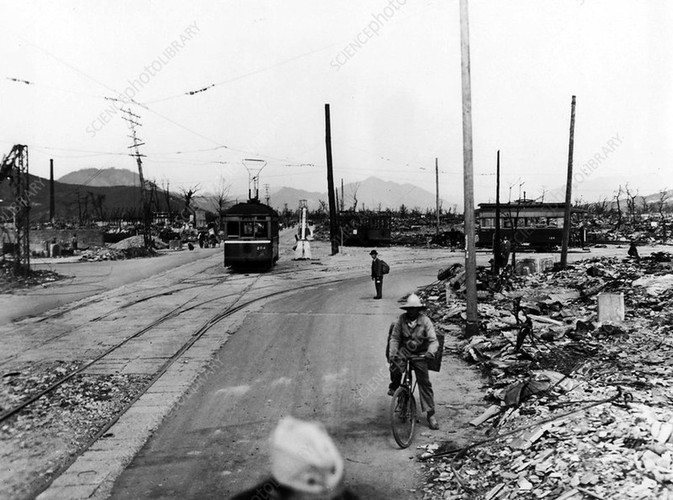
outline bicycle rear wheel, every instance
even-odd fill
[[[412,443],[417,416],[417,412],[415,398],[409,391],[407,387],[399,387],[395,392],[392,398],[390,409],[390,418],[393,435],[396,442],[401,448],[406,448]]]

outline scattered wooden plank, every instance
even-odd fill
[[[528,315],[532,320],[540,322],[545,323],[551,324],[557,326],[567,326],[562,322],[548,317],[532,314],[528,314]]]
[[[500,413],[501,409],[499,405],[492,405],[488,408],[478,417],[469,422],[469,424],[476,427],[480,425],[491,418]]]

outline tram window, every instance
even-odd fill
[[[245,237],[252,237],[254,234],[254,223],[252,222],[243,222],[242,224],[242,228],[241,235]]]
[[[258,236],[266,236],[268,233],[268,223],[266,222],[256,222],[255,225],[255,235]]]
[[[239,237],[239,233],[240,229],[238,221],[228,221],[227,224],[227,233],[228,237]]]

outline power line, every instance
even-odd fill
[[[339,45],[336,43],[315,50],[294,56],[275,64],[254,70],[232,78],[225,80],[205,85],[201,88],[194,90],[184,91],[180,93],[148,101],[144,101],[145,104],[154,104],[187,96],[191,96],[205,92],[217,86],[223,85],[237,81],[247,77],[262,73],[286,64],[293,61],[300,59]]]

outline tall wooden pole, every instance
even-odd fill
[[[561,268],[566,268],[567,264],[567,254],[569,242],[571,219],[571,205],[573,165],[574,139],[575,111],[576,98],[573,94],[571,104],[571,109],[570,130],[568,160],[567,174],[566,193],[563,232],[562,241],[561,264]]]
[[[497,154],[496,179],[496,198],[495,215],[494,246],[493,250],[494,260],[494,270],[496,274],[498,274],[501,266],[505,266],[507,262],[502,262],[502,258],[500,250],[501,241],[500,220],[500,152],[498,149]]]
[[[467,319],[465,332],[466,336],[475,335],[479,330],[479,321],[477,303],[476,276],[475,222],[474,217],[472,125],[469,37],[468,4],[467,0],[460,0],[461,53],[462,95],[463,147],[464,177],[464,217],[465,235],[466,305],[466,311]]]
[[[436,158],[435,161],[436,186],[436,235],[439,236],[440,230],[440,216],[439,193],[439,183],[438,162],[438,158]]]
[[[340,209],[343,213],[345,207],[344,200],[344,187],[343,178],[341,178],[341,200]]]
[[[49,205],[50,211],[49,220],[53,225],[55,221],[55,198],[54,175],[54,166],[53,159],[50,159],[50,198]]]
[[[330,109],[329,104],[325,104],[326,141],[327,178],[328,182],[328,197],[330,217],[330,227],[331,255],[338,254],[337,224],[336,217],[336,206],[333,173],[331,138],[331,132]]]

